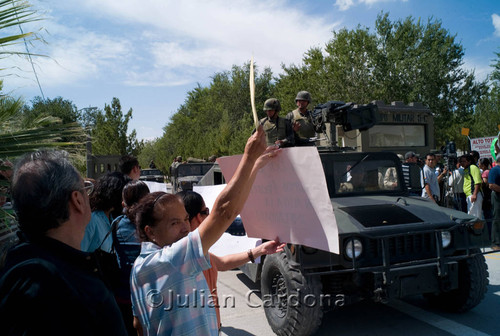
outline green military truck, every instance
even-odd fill
[[[264,309],[268,322],[277,335],[312,335],[320,325],[324,311],[334,309],[366,299],[384,303],[390,300],[418,294],[424,295],[431,303],[452,311],[465,312],[479,304],[487,291],[488,281],[487,265],[481,249],[491,244],[484,221],[465,213],[438,206],[434,202],[410,195],[403,179],[401,163],[396,154],[389,152],[350,152],[334,146],[318,148],[338,229],[340,253],[336,254],[301,245],[288,244],[283,252],[263,257],[261,263],[244,265],[241,269],[252,280],[260,283]],[[347,129],[367,129],[376,122],[376,106],[342,105],[341,101],[323,105],[315,114],[318,121],[347,125]]]
[[[198,184],[205,185],[216,185],[225,183],[219,167],[215,162],[190,162],[188,163],[182,163],[171,169],[171,180],[173,193],[176,193],[180,191],[193,190],[193,186]]]

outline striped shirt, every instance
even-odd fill
[[[216,315],[213,302],[210,297],[210,291],[202,271],[210,267],[208,254],[204,256],[199,231],[195,230],[185,237],[171,245],[162,248],[151,242],[143,242],[140,255],[135,261],[131,276],[131,292],[133,308],[133,313],[141,322],[145,335],[218,335]]]

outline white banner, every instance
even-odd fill
[[[471,139],[471,150],[474,150],[480,153],[480,158],[490,158],[492,157],[491,150],[491,146],[496,136],[495,136],[490,137],[476,138]]]
[[[283,149],[279,155],[259,171],[247,201],[241,213],[242,220],[248,236],[272,240],[278,238],[282,242],[299,244],[339,254],[338,230],[330,198],[328,192],[322,164],[317,149],[313,147],[293,147]],[[229,181],[236,169],[242,155],[217,159],[226,180]]]

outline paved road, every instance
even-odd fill
[[[427,304],[425,300],[420,297],[413,297],[403,300],[397,300],[388,304],[377,304],[369,302],[365,302],[325,314],[322,325],[316,335],[351,335],[356,336],[365,335],[404,336],[421,335],[500,335],[500,253],[486,255],[490,276],[490,285],[485,298],[479,306],[464,314],[451,314],[432,309]],[[260,299],[250,291],[260,289],[239,271],[219,272],[218,290],[222,305],[226,302],[226,307],[221,308],[222,324],[222,335],[233,336],[245,336],[256,335],[261,336],[274,335],[267,323]]]

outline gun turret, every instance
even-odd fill
[[[312,112],[313,125],[320,126],[324,133],[325,132],[327,123],[333,124],[330,128],[330,139],[333,147],[335,136],[335,125],[340,125],[345,132],[358,129],[362,131],[366,130],[374,126],[380,118],[377,105],[372,103],[361,105],[350,102],[346,103],[341,101],[330,101],[326,103],[316,106]]]

